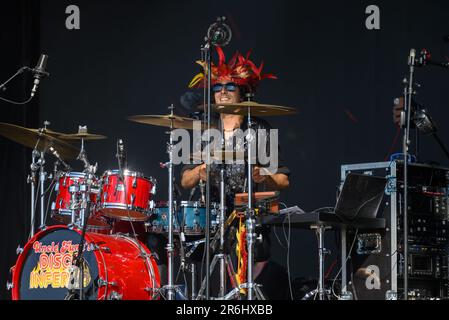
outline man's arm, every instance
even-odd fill
[[[261,171],[260,173],[261,168],[256,166],[253,170],[253,176],[254,182],[258,183],[262,183],[266,185],[269,189],[276,190],[280,190],[285,189],[289,187],[289,176],[283,173],[278,173],[270,175],[261,175]]]

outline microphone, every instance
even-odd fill
[[[408,63],[409,66],[414,66],[416,61],[416,51],[415,49],[411,49],[410,51]]]
[[[117,142],[117,152],[116,156],[118,160],[118,163],[120,171],[127,167],[127,163],[126,154],[124,143],[122,139],[118,139]]]
[[[232,37],[232,32],[230,27],[226,24],[223,22],[227,19],[224,17],[218,17],[216,22],[212,24],[209,28],[207,32],[207,40],[209,40],[213,45],[223,47],[227,45],[230,41]]]
[[[45,78],[43,77],[48,76],[50,75],[45,70],[48,58],[48,55],[42,53],[37,64],[35,68],[30,71],[34,74],[34,83],[33,87],[31,91],[31,97],[35,97],[34,96],[37,91],[41,78]]]

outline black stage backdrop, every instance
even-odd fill
[[[448,33],[449,2],[445,1],[383,1],[204,1],[91,1],[15,1],[8,5],[2,4],[2,42],[0,72],[3,80],[23,64],[33,65],[39,56],[39,49],[50,56],[48,67],[51,77],[43,82],[37,100],[25,107],[16,107],[0,102],[2,121],[34,127],[48,119],[53,130],[71,133],[77,131],[78,125],[87,125],[90,131],[108,136],[108,140],[87,144],[88,158],[99,165],[99,172],[116,167],[115,148],[117,138],[125,138],[130,166],[159,180],[157,199],[167,199],[166,170],[159,168],[159,162],[167,160],[165,129],[137,124],[125,120],[127,116],[137,114],[165,114],[171,102],[177,106],[177,113],[188,113],[179,103],[180,96],[187,91],[187,84],[200,69],[196,64],[207,28],[219,16],[226,16],[234,34],[231,44],[224,49],[229,58],[237,49],[245,52],[254,48],[252,56],[256,62],[264,60],[266,72],[274,72],[280,79],[263,81],[257,96],[259,102],[297,107],[299,115],[268,119],[279,132],[284,157],[291,170],[291,188],[282,193],[282,200],[289,206],[297,205],[307,210],[334,205],[336,189],[340,182],[340,168],[342,164],[385,161],[392,151],[397,153],[401,148],[400,138],[394,144],[397,131],[392,122],[393,99],[403,93],[402,79],[407,75],[407,59],[410,48],[427,48],[435,60],[445,61],[449,53],[449,47],[441,38]],[[29,191],[25,181],[31,151],[0,137],[1,169],[1,240],[0,297],[10,298],[4,289],[9,267],[15,263],[15,247],[24,243],[28,230]],[[417,100],[428,107],[439,125],[441,138],[449,144],[448,106],[449,102],[449,71],[430,67],[417,70],[416,79],[421,85]],[[309,230],[292,230],[290,257],[291,278],[316,278],[318,273],[316,236]],[[448,165],[448,161],[431,137],[422,137],[420,159]],[[287,253],[283,229],[277,229],[282,245],[273,237],[272,259],[287,267]],[[326,240],[333,254],[325,260],[331,278],[339,270],[338,252],[333,233],[329,233]],[[368,16],[364,11],[371,4],[380,8],[380,30],[368,30],[364,24]],[[74,4],[80,8],[80,30],[66,29],[66,7]],[[16,96],[25,95],[27,87],[24,82],[16,84]],[[81,170],[81,163],[73,162],[74,170]]]

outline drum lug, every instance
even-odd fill
[[[16,250],[16,254],[19,255],[23,252],[24,248],[19,245]]]
[[[6,288],[8,291],[14,288],[14,284],[12,282],[8,281],[7,280],[6,287]]]
[[[134,206],[135,198],[136,198],[135,194],[131,194],[130,198],[131,202],[131,205]]]
[[[133,179],[132,186],[134,189],[137,188],[137,176],[134,176]]]
[[[97,282],[97,283],[99,287],[108,286],[117,287],[118,285],[118,283],[116,281],[108,282],[101,278],[99,278]]]
[[[119,292],[113,291],[112,291],[109,296],[109,300],[122,300],[123,296],[124,295],[117,293]]]
[[[159,289],[157,288],[145,287],[147,288],[144,288],[145,291],[150,293],[151,292],[153,294],[155,294],[159,292]]]
[[[110,248],[105,246],[101,247],[102,246],[95,245],[94,250],[98,250],[104,252],[109,253],[111,252]]]

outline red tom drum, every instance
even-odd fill
[[[152,178],[147,178],[141,173],[128,170],[123,170],[123,181],[118,170],[109,170],[104,173],[101,180],[101,197],[99,203],[99,209],[102,214],[108,217],[128,221],[144,221],[148,220],[151,214],[151,207],[150,203],[155,192],[156,186],[156,181]]]

